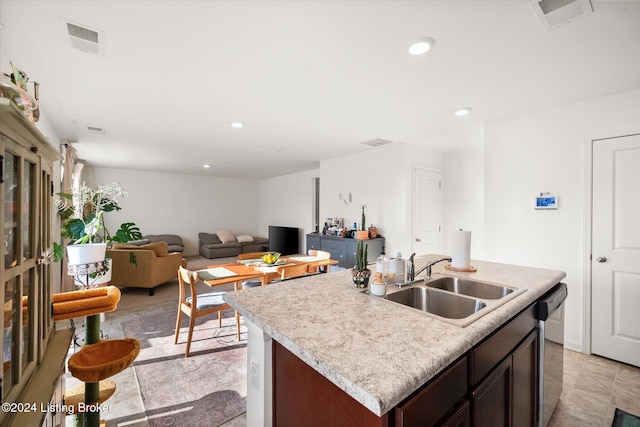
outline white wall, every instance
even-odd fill
[[[278,226],[295,227],[299,228],[299,247],[301,252],[306,250],[305,234],[313,232],[314,228],[312,220],[313,193],[312,189],[313,179],[319,177],[319,169],[261,180],[259,184],[260,215],[259,224],[260,235],[268,236],[268,225]]]
[[[567,346],[580,350],[584,349],[584,304],[585,268],[588,264],[585,238],[587,206],[586,183],[589,166],[585,164],[587,142],[594,137],[621,135],[633,128],[640,129],[640,90],[635,90],[486,124],[485,153],[485,231],[485,260],[525,265],[566,271],[569,295],[566,307],[565,341]],[[559,209],[550,211],[533,210],[534,194],[545,191],[554,192],[559,198]]]
[[[409,255],[412,247],[411,232],[411,203],[413,166],[417,165],[440,169],[442,165],[442,154],[419,146],[400,143],[395,143],[368,150],[358,154],[344,156],[322,161],[320,165],[320,184],[321,188],[320,207],[320,218],[322,223],[326,217],[339,217],[344,219],[345,225],[351,228],[354,222],[361,226],[361,206],[365,204],[366,223],[367,227],[373,224],[378,228],[378,233],[385,237],[386,253],[392,255],[400,251],[405,258]],[[347,205],[338,198],[341,192],[345,198],[350,192],[353,197],[352,202]]]
[[[443,254],[451,254],[451,240],[452,232],[461,228],[472,232],[471,243],[471,259],[485,260],[484,250],[484,128],[481,133],[473,137],[473,148],[444,152],[443,158]]]
[[[446,236],[459,227],[472,230],[472,258],[567,271],[569,295],[566,307],[566,345],[577,350],[584,349],[584,296],[586,257],[585,229],[587,174],[585,151],[589,138],[616,135],[640,128],[640,91],[636,90],[488,123],[484,133],[484,147],[439,153],[414,145],[397,143],[368,150],[362,153],[321,161],[319,169],[260,181],[239,180],[108,169],[95,169],[95,179],[101,182],[117,180],[131,195],[121,203],[124,209],[117,223],[130,220],[136,222],[145,234],[173,233],[183,235],[189,255],[197,252],[197,233],[227,226],[233,230],[266,236],[268,225],[284,225],[302,228],[302,234],[312,231],[311,214],[312,178],[320,176],[320,218],[342,217],[348,226],[360,221],[360,205],[366,204],[367,225],[374,224],[386,239],[386,252],[393,255],[400,250],[406,258],[411,250],[411,203],[412,171],[414,164],[443,170],[444,253],[448,253],[450,241]],[[533,209],[533,196],[540,191],[555,192],[559,197],[559,209],[555,211],[537,211]],[[353,202],[347,206],[337,196],[352,192]]]
[[[115,181],[122,185],[129,196],[119,201],[122,211],[105,216],[105,222],[110,231],[115,231],[122,222],[135,222],[140,228],[143,234],[178,234],[183,238],[185,245],[185,255],[193,255],[198,253],[198,232],[214,233],[218,228],[230,228],[235,235],[244,234],[259,235],[259,181],[187,175],[103,168],[85,168],[83,180],[89,184],[97,184]]]

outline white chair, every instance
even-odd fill
[[[319,259],[323,260],[330,259],[331,255],[330,253],[326,251],[310,249],[309,251],[308,249],[308,255],[317,257]],[[322,272],[326,272],[328,267],[326,266],[319,267],[317,266],[309,266],[309,273],[316,273],[320,271],[321,268]]]

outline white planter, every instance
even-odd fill
[[[106,243],[88,243],[90,244],[68,245],[67,247],[68,265],[77,265],[93,263],[103,261],[105,260],[106,248]]]
[[[80,287],[94,287],[110,282],[112,275],[112,258],[105,258],[105,264],[107,271],[103,274],[92,278],[91,275],[88,278],[88,286],[87,283],[87,275],[74,276],[74,282],[75,286]]]

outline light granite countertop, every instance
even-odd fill
[[[522,288],[527,290],[464,328],[431,317],[420,311],[367,294],[354,287],[349,270],[346,270],[229,293],[225,297],[229,304],[275,340],[378,416],[383,415],[492,332],[530,304],[565,277],[565,272],[479,261],[470,263],[478,270],[472,273],[462,273],[445,270],[443,263],[435,264],[433,272]],[[440,255],[431,255],[416,260],[417,268]]]

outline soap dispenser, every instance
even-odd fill
[[[376,272],[381,274],[383,278],[386,278],[388,274],[389,270],[389,260],[385,253],[383,251],[378,258],[376,260]]]

